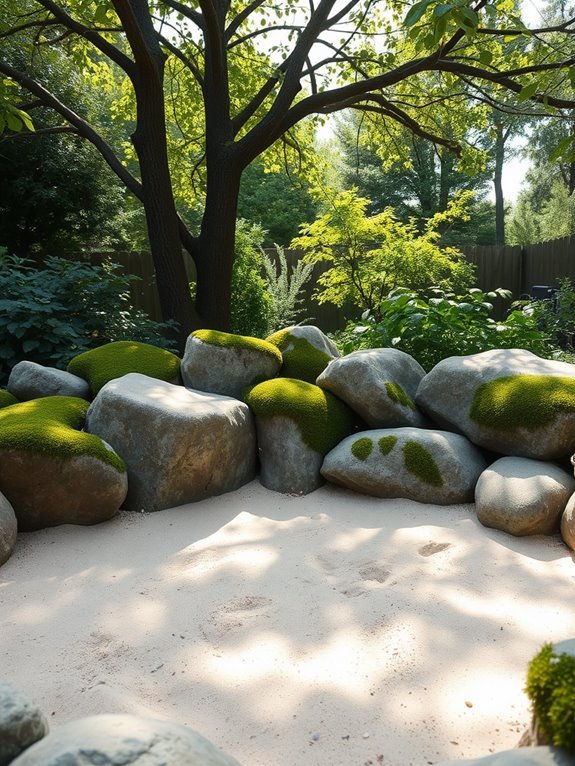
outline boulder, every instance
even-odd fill
[[[383,428],[407,426],[422,427],[426,426],[426,420],[414,403],[418,386],[425,374],[425,370],[409,355],[397,349],[384,348],[357,351],[329,363],[325,370],[318,377],[316,382],[318,386],[333,393],[348,404],[365,422],[370,428]]]
[[[282,364],[282,356],[277,346],[259,339],[210,330],[200,330],[191,334],[188,338],[181,366],[182,379],[186,387],[198,390],[240,398],[245,388],[276,376]]]
[[[0,685],[0,766],[8,766],[24,751],[43,737],[48,733],[48,723],[41,710],[21,693],[9,684],[2,681]]]
[[[135,766],[239,766],[237,761],[217,748],[204,737],[190,728],[174,722],[149,719],[130,715],[96,715],[68,723],[53,731],[41,741],[30,748],[13,762],[12,766],[85,766],[89,764],[112,765],[128,764]]]
[[[516,536],[550,534],[558,530],[561,517],[570,496],[575,490],[575,479],[563,469],[552,463],[517,457],[505,457],[496,461],[487,468],[478,479],[475,492],[476,511],[479,521],[485,526],[501,530]]]
[[[84,424],[88,402],[77,398],[57,396],[35,399],[0,409],[0,490],[15,510],[19,531],[29,531],[62,524],[75,524],[88,525],[109,519],[116,514],[127,493],[127,478],[124,463],[111,447],[99,438],[80,430]]]
[[[0,389],[0,409],[18,403],[18,399],[6,390],[4,389]]]
[[[571,755],[560,749],[545,746],[521,748],[505,751],[478,758],[444,762],[438,763],[437,766],[545,766],[574,766],[575,758]]]
[[[15,513],[13,507],[4,496],[0,493],[0,566],[8,560],[14,549],[17,537],[17,522]]]
[[[268,337],[267,341],[275,346],[281,351],[283,363],[279,374],[284,377],[303,380],[314,384],[318,376],[327,366],[331,360],[340,357],[338,349],[332,341],[318,328],[314,326],[298,326],[283,329]]]
[[[569,499],[562,515],[560,526],[561,535],[564,542],[573,550],[575,550],[575,493]]]
[[[549,460],[570,454],[575,440],[575,365],[540,358],[528,351],[515,349],[499,349],[468,356],[448,358],[437,364],[421,381],[416,396],[416,404],[441,427],[463,433],[475,444],[502,454]]]
[[[46,367],[30,361],[21,361],[13,367],[7,385],[7,390],[19,400],[24,401],[41,397],[63,395],[91,400],[91,389],[86,380],[69,372],[52,367]]]
[[[150,344],[132,341],[115,341],[87,351],[73,358],[68,365],[67,371],[87,380],[94,395],[109,381],[130,373],[139,373],[152,378],[174,383],[180,383],[180,359],[174,354],[166,350]]]
[[[237,489],[255,476],[256,456],[255,430],[252,416],[246,404],[230,397],[191,390],[139,374],[132,373],[106,384],[92,403],[87,414],[86,429],[110,443],[123,458],[127,467],[129,487],[125,507],[130,510],[158,511]]]
[[[327,480],[362,493],[379,497],[412,499],[420,502],[444,505],[472,502],[476,480],[485,469],[486,463],[480,451],[463,436],[449,432],[408,427],[393,429],[380,429],[361,432],[345,439],[326,455],[321,472]]]
[[[307,494],[324,483],[320,473],[323,456],[336,444],[354,429],[354,415],[347,405],[332,394],[310,383],[290,378],[279,378],[264,382],[252,388],[246,397],[246,401],[255,414],[261,470],[260,481],[266,488],[289,494]]]

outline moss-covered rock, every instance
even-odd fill
[[[180,360],[175,354],[150,344],[132,341],[116,341],[85,352],[73,358],[68,365],[68,372],[83,378],[89,382],[94,395],[109,381],[129,373],[140,373],[156,379],[171,382],[179,381],[180,371]]]
[[[4,389],[0,389],[0,409],[18,403],[18,399],[10,393]]]
[[[281,365],[282,361],[282,355],[277,346],[270,342],[261,339],[248,336],[243,336],[210,329],[196,330],[191,335],[204,343],[221,348],[238,348],[251,350],[270,357]]]
[[[393,402],[400,404],[413,410],[417,410],[414,403],[401,386],[397,383],[387,381],[385,384],[385,388],[389,398]]]
[[[339,353],[334,345],[316,326],[297,326],[281,330],[266,338],[267,342],[276,346],[281,351],[283,362],[280,375],[284,377],[303,380],[314,384],[317,378],[332,360],[338,357]]]
[[[372,452],[374,444],[372,439],[366,437],[362,437],[353,442],[351,449],[352,454],[359,460],[366,460]]]
[[[378,441],[378,445],[380,452],[383,456],[388,455],[392,451],[396,444],[398,440],[396,436],[392,435],[382,436]]]
[[[442,487],[444,482],[436,462],[428,449],[417,441],[407,441],[402,448],[406,469],[421,481],[434,487]]]

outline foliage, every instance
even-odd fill
[[[550,336],[553,343],[571,354],[575,353],[575,288],[569,278],[559,280],[559,288],[552,298],[540,301],[533,301],[525,306],[524,311],[528,312],[534,316],[538,327]]]
[[[399,222],[390,208],[372,216],[365,215],[370,200],[359,197],[356,189],[340,192],[331,198],[328,210],[314,222],[301,227],[301,234],[292,244],[303,249],[307,261],[313,263],[327,262],[330,267],[317,278],[319,287],[316,297],[320,303],[328,302],[341,306],[348,302],[373,314],[376,319],[380,319],[380,302],[389,290],[399,285],[415,290],[420,290],[435,286],[445,289],[462,289],[472,284],[474,269],[455,248],[440,247],[438,243],[440,237],[439,228],[467,215],[468,194],[463,194],[449,204],[445,212],[436,214],[427,221],[423,233],[419,233],[415,222],[411,220],[407,224]]]
[[[169,347],[169,342],[163,334],[170,329],[168,325],[155,322],[142,312],[133,309],[129,300],[129,285],[136,277],[119,273],[119,266],[110,262],[95,266],[54,257],[47,257],[44,269],[36,268],[31,261],[8,255],[0,252],[0,380],[7,378],[12,367],[24,359],[64,369],[71,358],[79,353],[111,340],[132,339]]]
[[[268,291],[271,297],[271,301],[268,322],[270,333],[292,325],[301,320],[301,301],[300,294],[303,287],[311,278],[314,268],[314,263],[305,263],[300,258],[290,271],[284,250],[280,246],[276,245],[277,262],[264,253],[263,265]]]
[[[366,348],[388,347],[397,348],[411,355],[428,371],[442,359],[452,356],[473,354],[496,348],[525,348],[541,356],[551,356],[555,350],[547,333],[538,329],[536,318],[515,306],[504,322],[497,322],[491,316],[493,306],[490,301],[498,297],[510,299],[510,292],[502,289],[487,293],[475,288],[460,296],[438,290],[430,291],[430,297],[404,288],[396,288],[381,302],[378,321],[367,315],[362,323],[352,322],[334,338],[344,353]]]
[[[265,261],[260,248],[263,237],[263,231],[261,226],[239,220],[236,233],[235,257],[232,275],[231,332],[235,334],[263,338],[268,334],[269,322],[272,300],[266,287],[266,283],[262,276],[262,272]]]

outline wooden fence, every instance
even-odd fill
[[[486,291],[501,287],[511,290],[515,299],[530,294],[533,287],[539,285],[557,286],[560,279],[568,276],[575,284],[575,236],[527,246],[478,246],[461,248],[468,260],[476,266],[477,286]],[[97,264],[108,258],[120,265],[123,271],[136,275],[140,279],[132,285],[131,293],[132,303],[135,308],[145,310],[153,319],[160,319],[161,315],[153,265],[150,254],[146,252],[116,252],[112,253],[95,253],[72,257]],[[329,304],[320,305],[313,299],[318,277],[324,267],[317,265],[310,280],[302,292],[302,317],[318,325],[327,332],[342,328],[348,319],[355,315],[351,307],[340,309]],[[298,250],[286,250],[286,257],[289,265],[293,265],[302,255]],[[191,259],[186,258],[185,262],[189,280],[194,279],[195,272]],[[506,308],[501,302],[496,308],[496,315],[500,318],[504,315]],[[272,249],[269,255],[276,255]]]

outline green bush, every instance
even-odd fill
[[[268,334],[271,298],[262,275],[264,259],[260,249],[264,234],[262,227],[255,225],[250,225],[245,221],[239,220],[236,232],[235,257],[232,276],[231,334],[263,338]]]
[[[153,321],[144,312],[132,309],[129,298],[129,285],[137,276],[118,274],[119,266],[110,262],[95,266],[55,257],[46,258],[44,269],[38,269],[29,261],[7,255],[4,250],[0,256],[0,382],[6,381],[13,366],[24,359],[65,369],[71,358],[84,351],[112,340],[136,340],[170,348],[170,343],[163,334],[171,328],[167,325]]]
[[[379,311],[380,320],[376,321],[368,315],[364,315],[362,322],[351,322],[334,339],[344,354],[360,349],[383,347],[397,348],[411,355],[428,371],[442,359],[452,356],[473,354],[496,348],[524,348],[544,357],[553,356],[557,351],[548,333],[539,329],[536,316],[515,305],[504,322],[497,322],[491,316],[493,306],[490,300],[497,297],[510,298],[510,292],[500,289],[486,294],[478,289],[472,289],[460,297],[440,290],[430,290],[430,297],[402,288],[396,288],[382,301]]]

